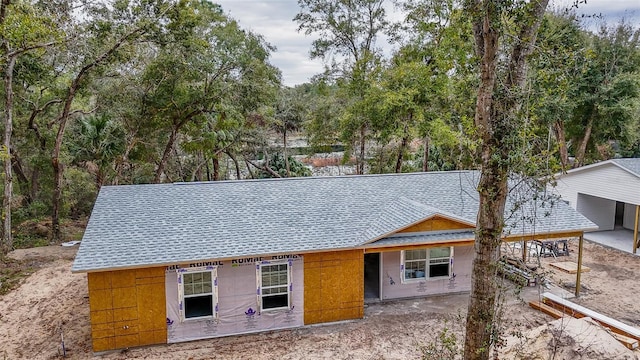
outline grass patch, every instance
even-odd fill
[[[17,233],[14,237],[13,245],[14,249],[20,249],[38,247],[45,246],[49,245],[49,240],[45,237],[39,236],[35,234]]]
[[[36,269],[29,265],[25,262],[8,258],[0,259],[0,295],[4,295],[19,286],[23,279],[31,275]]]

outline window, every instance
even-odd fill
[[[451,275],[451,269],[453,254],[453,248],[449,247],[441,248],[419,249],[413,250],[406,250],[401,253],[401,268],[403,281],[422,280],[435,278],[448,277]]]
[[[217,314],[217,273],[215,267],[205,267],[207,268],[189,269],[178,269],[178,283],[180,304],[179,305],[182,320],[208,318],[206,319],[215,318]]]
[[[258,276],[259,282],[258,287],[258,297],[259,305],[261,310],[270,310],[290,308],[290,293],[291,289],[290,274],[290,264],[288,263],[267,263],[258,265]]]

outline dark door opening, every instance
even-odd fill
[[[625,203],[617,201],[616,200],[615,219],[615,227],[621,227],[623,226],[624,218],[624,213]]]
[[[364,294],[365,300],[374,300],[380,298],[380,253],[370,253],[368,254],[364,254]]]

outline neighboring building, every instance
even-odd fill
[[[634,254],[638,246],[638,218],[640,214],[640,158],[626,158],[624,159],[613,159],[570,170],[565,174],[558,174],[555,188],[562,198],[568,202],[570,206],[598,225],[600,231],[613,230],[618,227],[634,230],[633,250]]]
[[[190,340],[294,327],[363,317],[365,298],[382,300],[469,291],[475,225],[478,203],[476,189],[479,173],[470,171],[381,175],[301,178],[122,186],[106,186],[101,189],[72,270],[88,273],[90,315],[94,351]],[[542,197],[523,194],[523,186],[519,191],[511,191],[522,199],[535,199],[522,202],[512,196],[506,211],[510,219],[504,241],[575,237],[596,226],[563,202],[544,201]]]

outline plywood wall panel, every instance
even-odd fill
[[[100,338],[96,338],[94,337],[92,343],[93,341],[93,350],[96,352],[104,351],[114,349],[116,348],[115,343],[115,337]]]
[[[131,287],[114,288],[112,289],[113,295],[113,309],[122,308],[136,307],[137,305],[136,286],[129,286]]]
[[[469,229],[473,229],[474,226],[455,221],[445,218],[437,216],[419,223],[398,232],[400,233],[415,232],[435,231],[450,230]]]
[[[89,299],[90,311],[94,311],[109,310],[113,309],[113,300],[112,293],[111,289],[102,289],[98,290],[89,291]]]
[[[114,271],[88,274],[90,313],[92,330],[93,350],[97,352],[115,349],[160,343],[166,343],[166,309],[164,279],[164,268],[150,268],[146,269]]]
[[[309,324],[360,318],[363,316],[364,288],[364,256],[362,250],[350,250],[346,251],[337,251],[304,255],[305,281],[304,294],[305,307],[304,323]]]

